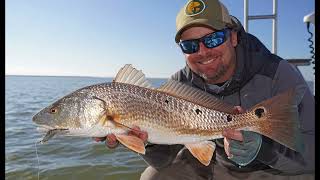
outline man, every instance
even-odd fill
[[[262,135],[250,131],[226,130],[222,133],[225,138],[216,140],[216,152],[209,166],[204,166],[195,159],[188,150],[181,145],[158,145],[150,144],[146,146],[146,154],[141,156],[150,166],[142,173],[141,180],[152,179],[270,179],[314,179],[314,98],[300,72],[281,58],[269,52],[265,46],[254,36],[245,32],[239,21],[234,17],[230,15],[224,5],[217,0],[191,0],[181,9],[177,16],[176,23],[177,32],[175,39],[185,56],[187,66],[171,77],[176,80],[205,91],[235,106],[235,111],[241,113],[258,103],[274,96],[292,87],[304,87],[302,91],[297,91],[297,101],[299,112],[300,131],[304,144],[304,152],[296,152]],[[112,148],[117,145],[114,135],[108,135],[107,146]],[[147,133],[134,131],[130,133],[144,140],[147,140]]]

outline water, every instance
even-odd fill
[[[35,142],[41,138],[42,134],[38,133],[31,119],[34,114],[44,107],[63,96],[79,88],[89,85],[104,82],[111,82],[111,78],[68,77],[67,77],[6,76],[5,103],[5,165],[6,179],[38,179],[38,161],[36,157]],[[61,180],[66,179],[75,179],[80,180],[91,179],[126,180],[139,179],[141,173],[147,165],[136,153],[132,152],[121,146],[114,150],[107,149],[103,143],[94,142],[91,138],[65,137],[56,136],[47,143],[42,145],[38,144],[39,165],[40,179],[57,179]],[[150,79],[153,85],[156,87],[163,83],[166,79]]]
[[[75,90],[88,85],[104,82],[110,82],[112,78],[73,77],[57,77],[35,76],[6,76],[5,101],[5,171],[6,179],[38,179],[38,161],[36,156],[35,143],[43,136],[36,130],[36,126],[32,122],[32,116],[41,109],[63,96]],[[84,180],[91,179],[126,180],[139,179],[141,173],[147,166],[140,156],[133,152],[121,146],[113,150],[107,149],[103,143],[94,141],[90,138],[70,137],[61,137],[57,136],[45,144],[38,144],[39,170],[41,180],[57,179],[61,180],[66,179],[71,179]],[[166,80],[164,79],[150,79],[153,85],[157,87]]]

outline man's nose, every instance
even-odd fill
[[[208,51],[210,49],[206,47],[203,43],[204,42],[200,42],[199,45],[199,49],[198,54],[201,55],[205,55]]]

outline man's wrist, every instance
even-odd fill
[[[230,145],[230,152],[232,155],[229,159],[241,166],[246,166],[252,162],[256,159],[260,151],[262,143],[262,135],[258,134],[254,132],[245,131],[241,131],[243,135],[244,141],[242,142],[237,141],[233,140]]]

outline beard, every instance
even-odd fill
[[[226,65],[224,64],[223,64],[219,67],[215,73],[216,74],[213,74],[209,76],[203,73],[199,72],[194,72],[197,74],[205,80],[205,81],[210,82],[215,82],[224,76],[230,67],[231,65],[230,63]]]
[[[209,52],[203,56],[199,56],[200,59],[201,57],[201,61],[204,62],[207,60],[218,58],[219,62],[212,65],[217,67],[212,67],[211,71],[210,69],[210,65],[208,64],[207,70],[201,70],[196,63],[189,64],[189,63],[190,62],[186,61],[189,67],[194,73],[198,75],[206,81],[206,82],[214,84],[221,80],[225,81],[227,77],[228,79],[232,77],[228,76],[232,76],[233,72],[230,72],[235,70],[236,64],[236,55],[234,49],[230,49],[230,52],[225,52],[228,54],[226,55],[221,54],[223,53],[217,54],[217,52],[213,54]]]

